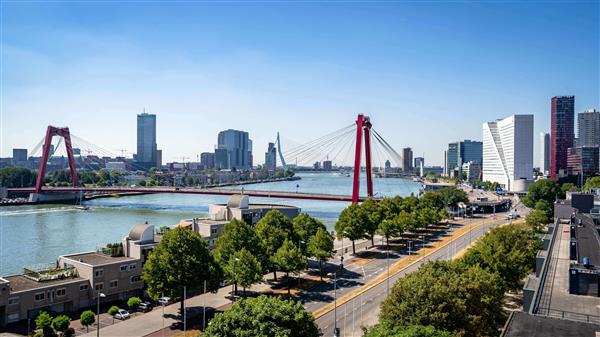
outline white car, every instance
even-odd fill
[[[117,313],[114,316],[115,318],[123,320],[127,319],[131,316],[130,315],[128,311],[123,309],[119,309]]]
[[[162,297],[158,299],[158,303],[161,305],[167,305],[169,304],[171,300],[170,297]]]

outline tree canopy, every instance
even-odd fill
[[[202,336],[211,337],[313,337],[322,336],[312,314],[305,310],[301,303],[275,297],[259,296],[261,297],[244,299],[235,303],[230,309],[221,314],[217,314],[205,331]]]
[[[453,335],[449,332],[437,329],[431,326],[412,325],[408,326],[396,326],[386,321],[384,321],[369,329],[368,328],[364,337],[452,337]]]
[[[585,183],[583,189],[585,191],[589,191],[590,188],[599,188],[600,186],[600,177],[590,177],[592,178],[588,178]]]
[[[289,240],[285,240],[282,246],[280,247],[272,258],[272,260],[277,269],[286,273],[289,277],[289,273],[293,273],[301,271],[306,265],[306,260],[301,251],[293,242]],[[290,292],[289,279],[288,280],[288,293]]]
[[[333,238],[329,232],[325,229],[319,228],[315,234],[310,240],[307,249],[308,253],[316,259],[319,263],[319,270],[321,281],[322,279],[322,263],[328,261],[333,255],[333,249],[334,247]]]
[[[259,220],[255,228],[256,234],[262,247],[266,255],[269,259],[270,267],[274,268],[272,258],[280,247],[282,246],[286,239],[294,240],[293,225],[289,219],[278,210],[271,210],[260,220]],[[276,270],[273,269],[275,280],[276,278]]]
[[[34,171],[26,168],[18,167],[7,167],[0,169],[0,186],[9,188],[28,187],[34,186],[36,182],[37,177],[37,173]]]
[[[252,285],[262,281],[263,275],[261,265],[257,258],[249,251],[245,248],[243,248],[231,256],[226,272],[229,276],[230,281],[238,283],[242,286],[245,294],[245,290]]]
[[[544,200],[551,204],[553,204],[556,199],[561,193],[560,187],[557,182],[549,179],[541,179],[528,186],[528,193],[522,200],[524,205],[531,208],[535,207],[535,204],[540,200]]]
[[[369,222],[368,215],[359,204],[352,204],[344,209],[341,213],[335,225],[335,228],[338,238],[346,237],[352,241],[352,245],[353,253],[355,253],[355,241],[364,237],[365,229],[365,224]]]
[[[498,276],[478,266],[469,267],[453,262],[430,262],[422,266],[416,271],[407,275],[396,282],[390,295],[383,303],[381,307],[380,320],[389,322],[395,326],[417,325],[432,326],[438,329],[463,335],[478,336],[492,335],[496,334],[498,324],[505,319],[502,313],[502,306],[504,293]]]
[[[178,293],[183,297],[184,285],[189,290],[198,289],[203,286],[205,279],[209,288],[217,288],[221,278],[221,269],[214,259],[205,240],[196,232],[182,227],[177,227],[166,232],[159,243],[149,255],[144,267],[142,277],[148,288],[148,293],[154,298],[160,297],[162,293],[176,298]],[[183,312],[183,301],[180,308]]]

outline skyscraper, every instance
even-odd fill
[[[413,152],[411,148],[403,148],[402,153],[403,151],[403,166],[402,168],[404,173],[407,173],[412,172],[413,156]]]
[[[543,175],[548,176],[550,168],[549,164],[550,160],[550,133],[540,132],[540,152],[539,165],[540,171]]]
[[[236,169],[247,169],[251,167],[252,163],[252,144],[247,132],[229,129],[228,130],[222,131],[218,134],[218,140],[217,149],[226,150],[226,166],[219,168]],[[217,162],[223,165],[223,159],[215,153]]]
[[[447,162],[446,175],[451,175],[453,170],[462,170],[462,165],[467,162],[482,163],[482,151],[483,143],[479,141],[463,140],[464,141],[453,142],[448,144],[447,156],[446,161]]]
[[[483,181],[497,182],[505,189],[511,191],[516,190],[514,184],[515,180],[522,179],[531,180],[533,171],[533,115],[514,115],[504,119],[485,123],[483,125]]]
[[[137,149],[136,160],[139,166],[148,169],[156,165],[157,161],[156,125],[156,115],[150,114],[144,112],[144,113],[137,115]]]
[[[578,113],[578,147],[589,147],[600,146],[600,112],[594,109],[589,109],[584,112]]]
[[[205,152],[204,152],[200,154],[200,160],[201,164],[203,167],[203,169],[211,169],[215,167],[215,153]]]
[[[567,172],[567,158],[568,148],[574,147],[574,96],[556,96],[551,98],[551,122],[550,145],[550,175],[551,179],[556,180],[557,178],[566,176]]]
[[[424,164],[424,158],[422,157],[415,157],[414,160],[414,168],[416,172],[419,176],[423,176]]]
[[[577,182],[578,187],[582,187],[587,179],[597,174],[599,170],[599,148],[594,146],[587,147],[577,147],[568,149],[567,162],[567,175],[578,177]]]
[[[275,144],[270,142],[269,144],[268,142],[268,148],[266,153],[265,154],[265,167],[271,172],[275,172],[276,170],[276,149]]]
[[[20,149],[14,148],[13,151],[12,162],[14,166],[24,165],[27,161],[28,157],[27,156],[28,149]]]

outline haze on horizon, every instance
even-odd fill
[[[600,107],[599,1],[511,3],[433,2],[420,3],[298,2],[275,3],[151,2],[1,2],[1,77],[0,157],[11,156],[12,148],[32,148],[43,136],[47,125],[68,126],[74,134],[115,153],[121,148],[136,152],[136,115],[144,110],[157,114],[157,143],[163,151],[163,162],[178,161],[184,156],[194,160],[199,152],[212,151],[219,131],[230,128],[248,131],[253,142],[255,164],[263,162],[268,141],[274,141],[278,130],[285,140],[303,143],[353,123],[358,112],[370,115],[375,128],[396,148],[412,147],[416,156],[425,155],[426,165],[442,165],[446,143],[463,139],[481,140],[481,123],[517,113],[535,114],[535,132],[549,131],[551,95],[576,95],[576,113],[591,107]]]

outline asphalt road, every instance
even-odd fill
[[[337,307],[337,313],[333,310],[317,319],[317,323],[323,332],[323,336],[333,336],[334,322],[337,318],[337,326],[340,330],[340,337],[362,336],[362,326],[369,326],[376,323],[380,304],[386,297],[388,292],[388,282],[384,281],[351,300]],[[476,240],[492,228],[507,221],[505,216],[509,213],[497,213],[497,220],[477,227],[461,237],[401,271],[395,274],[390,275],[389,282],[390,290],[396,280],[415,270],[421,265],[431,260],[447,260]],[[387,260],[383,258],[374,260],[362,266],[353,265],[348,267],[338,281],[337,298],[355,290],[368,282],[382,272],[386,272]],[[333,302],[333,281],[328,285],[330,289],[320,293],[321,298],[317,298],[312,302],[306,302],[305,307],[313,312],[325,302]],[[390,265],[407,255],[401,253],[390,254]],[[469,223],[482,220],[480,219],[472,219]],[[454,227],[451,231],[460,227]]]

